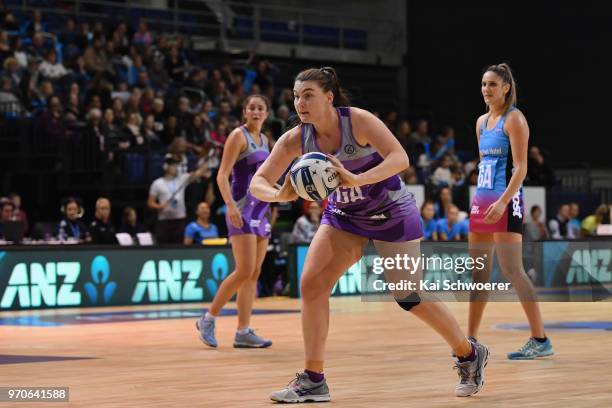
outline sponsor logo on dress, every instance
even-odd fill
[[[520,202],[520,194],[518,191],[512,198],[513,216],[519,217],[517,218],[522,219],[522,214]]]
[[[355,152],[355,147],[353,145],[349,144],[348,144],[344,146],[344,152],[348,155],[353,155]]]
[[[479,206],[472,206],[471,210],[471,214],[479,215],[478,214],[480,213]]]

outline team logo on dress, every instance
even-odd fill
[[[344,146],[344,151],[347,155],[351,155],[355,153],[355,147],[353,145],[349,144],[348,144]]]

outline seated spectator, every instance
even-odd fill
[[[433,201],[425,201],[421,207],[421,222],[424,234],[424,240],[436,241],[438,240],[437,223],[434,217],[435,212],[434,207]]]
[[[127,119],[123,131],[127,141],[129,142],[129,146],[134,150],[139,150],[144,149],[146,140],[141,133],[141,117],[139,113],[135,112],[131,112],[127,115]]]
[[[58,225],[57,236],[60,241],[66,241],[70,239],[75,240],[79,243],[87,243],[91,242],[91,236],[87,227],[80,219],[84,213],[80,200],[73,198],[68,198],[63,201],[61,210],[64,217]]]
[[[194,115],[192,121],[192,122],[187,131],[187,140],[190,145],[197,146],[202,146],[210,137],[210,132],[207,124],[203,120],[202,115]]]
[[[440,161],[440,165],[436,169],[432,175],[431,179],[433,184],[438,187],[445,186],[452,187],[454,182],[451,170],[452,160],[450,155],[443,155]]]
[[[118,243],[116,237],[115,238],[116,231],[110,219],[111,211],[111,202],[106,198],[100,197],[96,202],[94,219],[90,226],[90,231],[92,240],[91,242],[95,244],[110,245]]]
[[[304,214],[295,222],[291,236],[293,243],[300,243],[307,244],[311,242],[320,224],[322,210],[320,204],[317,202],[310,202],[308,209],[308,214]]]
[[[455,162],[451,167],[451,171],[452,183],[453,187],[459,187],[464,185],[465,181],[465,176],[463,166],[460,162]]]
[[[448,187],[442,187],[439,191],[438,198],[434,204],[435,212],[435,218],[440,219],[445,218],[448,206],[453,204],[453,201],[451,189]]]
[[[41,75],[45,78],[52,80],[56,80],[60,79],[70,72],[65,68],[63,64],[57,62],[57,55],[55,50],[51,49],[47,54],[46,59],[42,61],[39,67],[39,71]]]
[[[467,239],[468,233],[468,223],[459,221],[459,208],[453,204],[449,204],[447,208],[446,218],[438,220],[438,227],[437,229],[440,241],[458,241]]]
[[[13,204],[14,208],[13,215],[13,219],[19,221],[23,222],[24,226],[24,231],[26,234],[29,229],[29,223],[27,215],[25,211],[21,207],[22,203],[21,196],[16,193],[11,193],[9,196]]]
[[[571,230],[572,236],[575,238],[579,238],[581,235],[581,222],[579,218],[580,212],[580,208],[577,203],[573,202],[574,203],[570,203],[570,218],[568,226]]]
[[[12,55],[18,62],[21,68],[27,68],[28,64],[28,57],[26,52],[23,48],[23,46],[21,38],[17,36],[10,38],[11,49]]]
[[[19,63],[15,57],[9,57],[3,61],[4,73],[11,81],[11,90],[17,90],[21,81],[24,76],[24,70],[20,67]]]
[[[548,225],[550,233],[550,237],[555,240],[571,239],[576,238],[572,235],[572,231],[568,226],[570,218],[569,204],[564,204],[559,207],[557,215],[549,221]]]
[[[120,227],[119,232],[128,234],[134,238],[137,234],[147,232],[146,228],[142,224],[138,223],[138,219],[136,210],[132,207],[126,207],[123,212],[121,229]]]
[[[525,239],[527,241],[539,241],[550,238],[545,225],[540,219],[542,212],[541,208],[537,205],[533,205],[530,210],[531,220],[524,225]]]
[[[415,156],[414,155],[414,147],[415,143],[412,142],[412,138],[411,134],[412,130],[411,127],[410,122],[406,120],[402,120],[397,127],[395,134],[396,138],[411,157],[411,160],[413,160]]]
[[[167,117],[166,123],[162,132],[161,135],[162,142],[166,145],[171,144],[173,140],[180,137],[184,134],[184,130],[179,127],[178,124],[177,118],[174,114]]]
[[[198,205],[196,213],[197,219],[189,224],[185,229],[184,240],[184,245],[202,244],[202,241],[207,238],[215,238],[219,237],[218,229],[215,224],[210,223],[210,207],[206,202],[202,202]]]
[[[525,185],[544,186],[551,187],[555,185],[555,177],[552,170],[541,153],[539,147],[533,146],[529,149],[528,166],[528,173],[525,181]]]
[[[42,127],[45,131],[46,136],[50,139],[57,142],[66,136],[66,130],[63,121],[63,111],[61,102],[58,96],[53,95],[48,100],[48,106],[41,116]]]
[[[10,31],[18,31],[19,29],[19,25],[16,20],[13,14],[5,10],[2,10],[7,14],[4,14],[4,20],[2,25],[5,30]]]
[[[582,222],[581,226],[582,236],[592,236],[597,235],[597,227],[601,224],[610,224],[611,214],[612,209],[606,204],[601,204],[596,210],[594,214],[587,216]]]
[[[25,32],[30,36],[36,33],[46,31],[46,25],[42,19],[42,12],[38,9],[34,9],[32,12],[32,16],[31,20],[26,21],[24,25],[23,30]]]
[[[145,139],[145,143],[153,150],[159,150],[162,146],[161,140],[158,133],[155,129],[155,118],[153,114],[148,114],[145,118],[143,122],[141,134]]]
[[[42,33],[36,33],[32,35],[32,44],[27,47],[26,51],[28,55],[28,59],[37,59],[42,61],[47,54],[50,48],[46,44],[45,38]]]
[[[8,57],[13,55],[13,50],[12,52],[10,40],[8,34],[5,30],[0,30],[0,59],[3,60],[7,58]]]
[[[4,75],[0,80],[0,103],[2,106],[2,111],[0,113],[7,114],[14,114],[18,116],[24,111],[22,104],[18,97],[15,94],[12,82],[10,78]]]
[[[147,47],[151,45],[153,41],[153,38],[151,34],[148,30],[147,25],[143,20],[139,24],[138,30],[133,36],[133,40],[134,44],[144,46],[142,47]]]
[[[4,232],[4,225],[6,222],[14,220],[14,216],[13,215],[15,207],[11,201],[3,198],[0,202],[0,239],[5,239]]]

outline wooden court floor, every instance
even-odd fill
[[[258,350],[235,349],[231,347],[236,321],[234,316],[218,318],[217,335],[220,345],[216,351],[201,345],[194,327],[194,318],[168,319],[46,327],[0,326],[0,355],[87,357],[92,359],[4,364],[0,365],[0,386],[70,386],[70,403],[52,404],[0,403],[8,407],[44,406],[115,407],[268,407],[275,404],[268,399],[269,392],[281,388],[302,368],[302,345],[299,313],[254,315],[252,326],[275,342],[270,349]],[[332,314],[326,373],[332,396],[331,407],[348,407],[612,407],[612,331],[598,330],[575,332],[548,330],[556,351],[555,357],[534,361],[507,361],[504,353],[514,350],[528,338],[527,331],[499,329],[498,324],[525,323],[520,305],[513,303],[493,303],[488,306],[480,340],[489,346],[492,356],[486,371],[486,385],[478,395],[463,399],[455,398],[453,392],[457,379],[449,349],[431,330],[392,303],[364,303],[357,297],[331,299]],[[612,321],[612,302],[598,303],[542,303],[545,322],[590,321]],[[256,301],[257,309],[299,309],[298,300],[275,298]],[[448,304],[465,328],[467,303]],[[75,309],[58,312],[0,313],[0,318],[41,314],[75,313]],[[79,309],[79,313],[127,311],[131,308]],[[171,305],[163,309],[197,308],[203,305]],[[159,306],[134,308],[138,310],[160,310]]]

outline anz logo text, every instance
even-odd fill
[[[21,308],[25,308],[45,306],[76,306],[81,304],[81,293],[73,290],[79,277],[81,266],[79,262],[47,262],[46,264],[36,263],[19,263],[14,266],[6,288],[0,302],[0,309],[10,309],[17,300]]]
[[[204,300],[203,276],[204,262],[200,259],[186,260],[150,260],[145,262],[141,270],[138,283],[136,285],[131,299],[132,303],[142,303],[146,297],[152,303],[174,301],[200,301]],[[217,254],[214,258],[211,266],[214,271],[221,264],[225,272],[222,277],[227,276],[227,260],[223,254]],[[211,282],[206,282],[210,293]],[[212,285],[215,293],[217,285]]]

